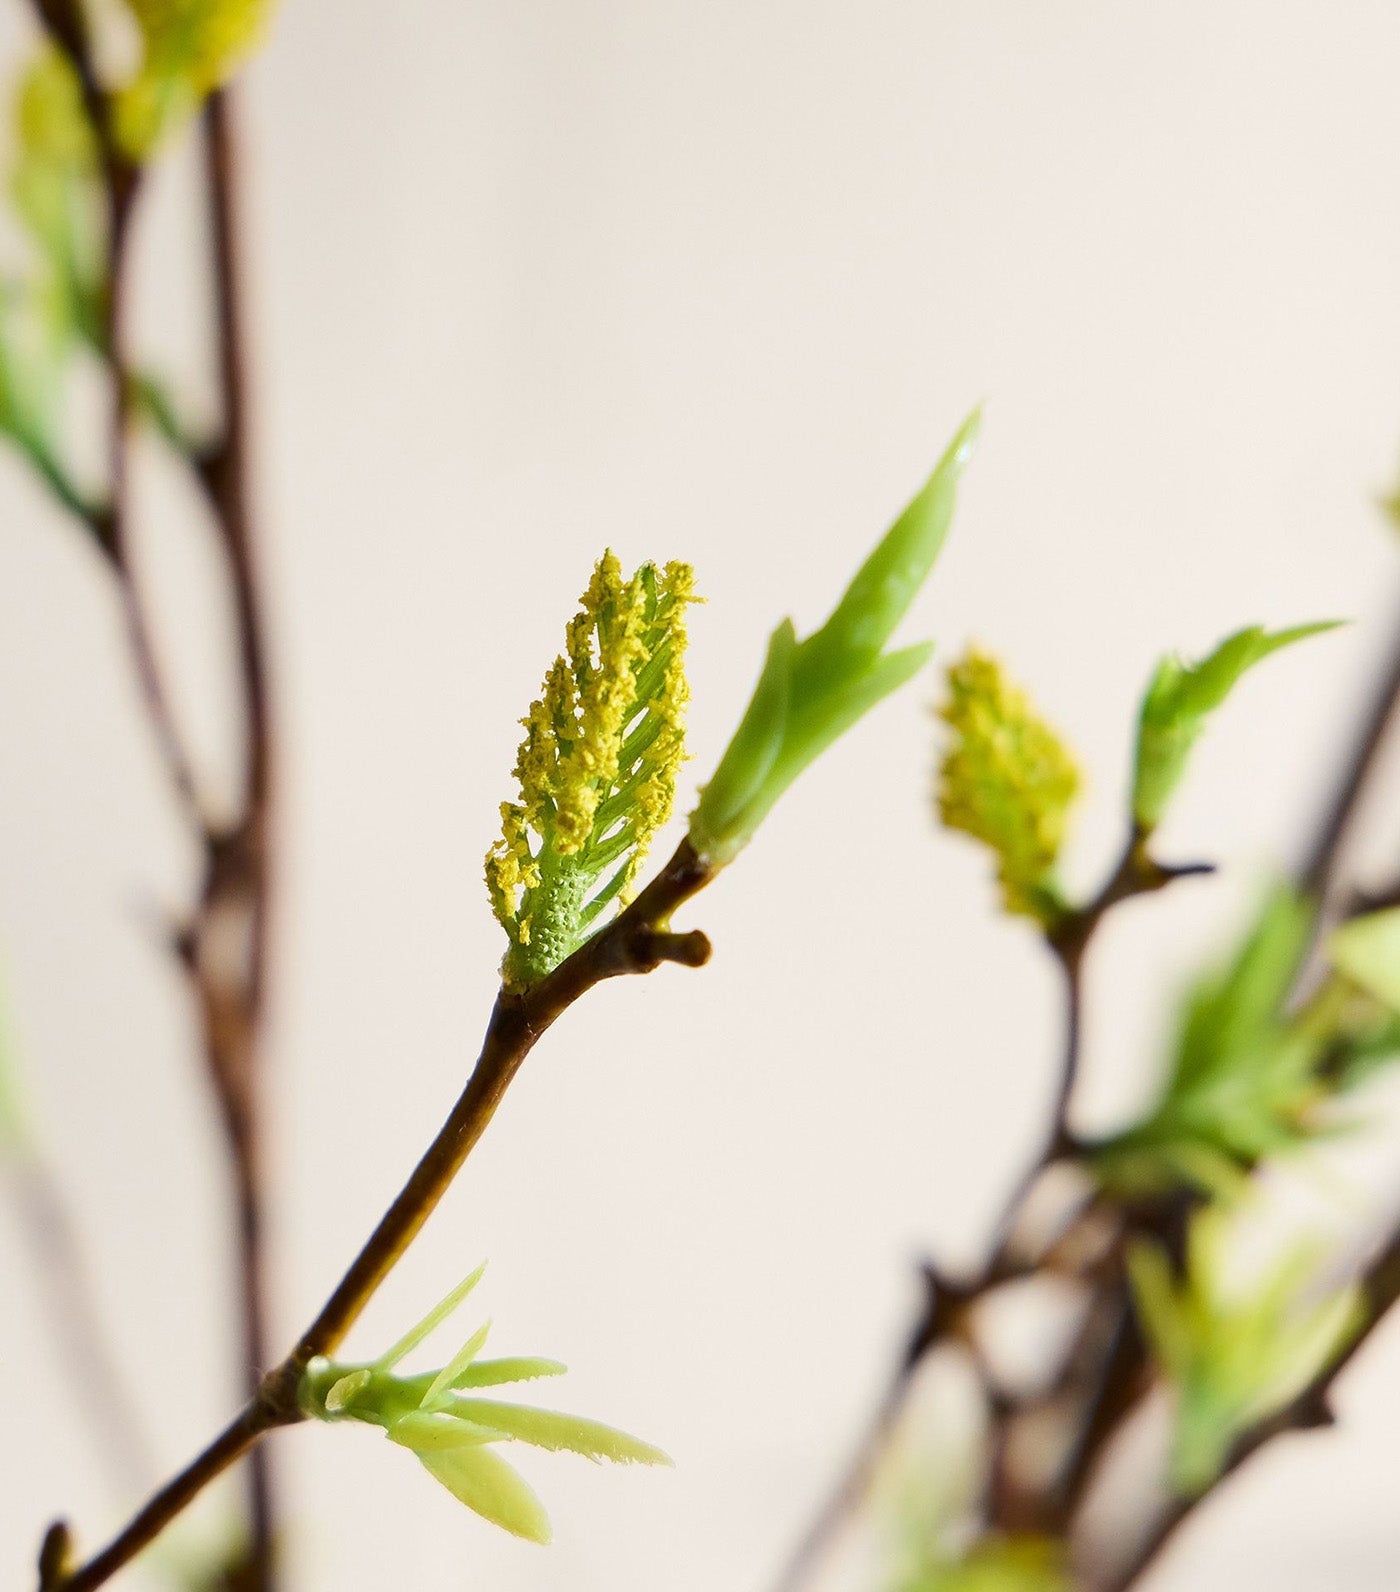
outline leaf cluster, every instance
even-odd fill
[[[377,1360],[361,1365],[314,1359],[303,1374],[298,1401],[308,1418],[335,1422],[352,1421],[380,1427],[391,1441],[415,1454],[426,1470],[470,1510],[515,1535],[542,1544],[550,1541],[549,1519],[540,1500],[514,1467],[495,1450],[503,1443],[514,1442],[547,1450],[572,1452],[595,1461],[667,1465],[671,1462],[659,1449],[612,1427],[580,1417],[479,1396],[478,1390],[560,1375],[567,1369],[557,1361],[535,1357],[480,1359],[490,1324],[481,1326],[442,1369],[406,1376],[395,1374],[398,1364],[459,1307],[480,1279],[485,1267],[478,1268]]]
[[[862,565],[825,624],[799,642],[792,620],[785,620],[771,635],[763,668],[745,714],[690,820],[690,839],[699,855],[717,866],[727,863],[746,845],[767,813],[803,770],[870,709],[911,679],[932,657],[931,642],[887,653],[886,645],[931,570],[950,526],[959,480],[981,425],[976,411],[963,424],[926,483]]]
[[[1228,1218],[1220,1208],[1205,1208],[1194,1214],[1189,1227],[1184,1275],[1177,1277],[1165,1249],[1148,1241],[1137,1242],[1129,1253],[1129,1270],[1138,1315],[1160,1370],[1172,1386],[1176,1402],[1170,1478],[1175,1489],[1188,1496],[1202,1492],[1219,1476],[1236,1438],[1287,1405],[1341,1354],[1365,1318],[1359,1286],[1325,1289],[1314,1285],[1320,1256],[1314,1245],[1297,1245],[1251,1287],[1234,1284]]]

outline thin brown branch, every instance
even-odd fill
[[[243,1373],[250,1396],[254,1396],[269,1363],[261,1118],[261,1038],[264,1028],[272,883],[273,728],[269,696],[267,654],[256,566],[250,495],[246,337],[238,249],[238,161],[232,102],[225,88],[208,97],[203,118],[206,182],[210,206],[217,361],[222,417],[220,438],[201,468],[227,562],[245,718],[244,787],[241,817],[227,833],[206,832],[207,873],[202,899],[190,936],[191,962],[205,1015],[205,1044],[212,1081],[224,1112],[235,1193]],[[267,1450],[257,1446],[248,1465],[249,1538],[248,1592],[273,1592],[275,1511]],[[218,945],[230,918],[243,932],[244,966],[218,966]]]
[[[196,775],[171,704],[136,566],[130,510],[129,439],[139,391],[126,337],[130,224],[142,177],[115,139],[111,102],[94,69],[84,14],[74,0],[34,0],[41,20],[74,65],[98,143],[107,217],[106,324],[103,340],[112,396],[109,505],[100,520],[99,537],[113,564],[138,680],[169,783],[204,850],[204,876],[190,922],[175,939],[202,1017],[208,1071],[226,1134],[231,1164],[239,1269],[242,1375],[252,1399],[268,1365],[257,1056],[263,1020],[271,871],[268,858],[272,783],[272,740],[265,645],[255,575],[249,505],[245,342],[237,261],[236,153],[228,98],[217,91],[205,105],[205,147],[211,222],[217,358],[222,412],[222,435],[200,472],[213,506],[216,528],[227,557],[246,715],[245,786],[241,816],[231,827],[213,825],[201,800]],[[250,1592],[272,1592],[273,1509],[266,1458],[260,1451],[250,1464]]]
[[[510,1083],[537,1041],[574,1002],[603,980],[618,976],[650,973],[665,962],[697,968],[709,958],[709,942],[701,932],[672,933],[670,916],[714,878],[714,869],[698,857],[686,839],[652,881],[624,911],[546,978],[519,991],[502,990],[493,1009],[480,1056],[461,1097],[403,1188],[288,1359],[264,1378],[257,1394],[224,1434],[149,1502],[112,1543],[88,1563],[43,1581],[40,1592],[88,1592],[104,1584],[160,1533],[202,1489],[242,1457],[268,1431],[303,1420],[297,1397],[302,1372],[313,1357],[333,1353],[438,1204],[494,1115]]]
[[[39,1592],[92,1592],[134,1559],[208,1485],[240,1458],[275,1422],[258,1405],[250,1405],[194,1460],[155,1495],[104,1550],[79,1568],[71,1565],[71,1533],[62,1521],[51,1527],[41,1551]]]
[[[53,1325],[55,1358],[63,1367],[68,1390],[94,1430],[97,1451],[114,1497],[123,1501],[153,1482],[158,1473],[142,1419],[121,1369],[113,1355],[75,1224],[56,1177],[39,1152],[27,1147],[17,1152],[4,1169],[12,1186],[21,1231],[33,1254],[32,1274],[48,1297],[47,1318]]]
[[[861,1506],[880,1455],[899,1418],[915,1374],[924,1357],[942,1344],[966,1336],[972,1310],[984,1297],[1030,1269],[1015,1253],[1018,1229],[1035,1188],[1052,1165],[1078,1153],[1070,1118],[1082,1051],[1083,964],[1091,942],[1106,916],[1121,902],[1165,888],[1177,879],[1211,872],[1212,864],[1161,865],[1148,854],[1146,834],[1134,827],[1118,861],[1099,892],[1082,906],[1066,910],[1046,931],[1047,942],[1065,979],[1065,1036],[1048,1134],[1043,1146],[1017,1184],[996,1227],[985,1264],[970,1280],[948,1278],[929,1262],[924,1265],[926,1288],[921,1310],[908,1336],[908,1347],[869,1426],[831,1492],[827,1495],[776,1582],[774,1592],[799,1592],[813,1574],[836,1535]],[[1014,1411],[1007,1408],[996,1411],[993,1470],[997,1469]]]
[[[1383,670],[1375,682],[1369,702],[1359,724],[1351,749],[1300,869],[1299,880],[1305,892],[1324,902],[1333,892],[1344,847],[1359,805],[1375,768],[1385,738],[1400,699],[1400,625],[1396,628]]]

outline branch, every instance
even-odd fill
[[[1400,1299],[1400,1225],[1396,1226],[1363,1274],[1361,1283],[1366,1306],[1366,1324],[1343,1353],[1286,1407],[1257,1425],[1236,1442],[1211,1489],[1198,1495],[1174,1499],[1152,1525],[1126,1561],[1095,1584],[1093,1592],[1126,1592],[1153,1566],[1178,1531],[1208,1499],[1215,1497],[1222,1484],[1263,1448],[1281,1436],[1329,1427],[1335,1422],[1330,1396],[1337,1380]]]
[[[1078,1153],[1070,1119],[1082,1048],[1082,970],[1087,951],[1106,915],[1121,902],[1162,889],[1177,879],[1212,872],[1212,864],[1160,865],[1147,853],[1148,835],[1134,825],[1117,864],[1098,893],[1085,905],[1067,910],[1046,932],[1046,940],[1064,975],[1066,995],[1064,1047],[1049,1130],[1042,1149],[1020,1179],[995,1230],[987,1261],[971,1279],[950,1278],[929,1261],[924,1264],[925,1299],[907,1340],[908,1346],[875,1416],[830,1495],[824,1501],[776,1583],[775,1592],[796,1592],[805,1584],[839,1530],[861,1505],[879,1458],[903,1408],[913,1377],[926,1356],[943,1344],[969,1338],[972,1312],[982,1299],[1031,1268],[1015,1255],[1017,1232],[1033,1191],[1051,1165]],[[999,1411],[1001,1425],[1010,1421],[1011,1410]]]
[[[1357,730],[1356,737],[1335,790],[1319,824],[1317,833],[1300,868],[1300,882],[1304,891],[1324,903],[1334,888],[1344,844],[1400,699],[1400,626],[1396,630],[1384,671],[1375,684],[1371,700]]]
[[[701,932],[673,933],[670,927],[671,914],[706,886],[717,872],[684,839],[670,860],[630,906],[547,977],[521,991],[501,990],[491,1015],[479,1058],[462,1094],[421,1161],[290,1356],[264,1378],[255,1397],[225,1432],[142,1509],[110,1545],[84,1566],[48,1572],[39,1592],[93,1592],[148,1545],[205,1486],[225,1471],[269,1431],[305,1419],[297,1401],[301,1375],[311,1358],[333,1353],[438,1204],[493,1117],[511,1082],[537,1041],[572,1004],[600,982],[616,976],[650,973],[667,961],[694,968],[708,961],[710,944]],[[66,1526],[52,1529],[45,1550],[52,1561],[56,1531],[66,1544]]]
[[[242,1378],[253,1397],[267,1365],[257,1053],[263,1013],[269,913],[272,742],[265,647],[254,569],[248,491],[247,409],[243,320],[237,265],[236,156],[228,99],[222,90],[210,95],[203,114],[210,213],[218,374],[222,403],[222,437],[200,469],[227,558],[246,716],[245,789],[241,817],[230,829],[215,825],[207,814],[164,680],[149,615],[142,598],[132,539],[129,482],[129,436],[143,394],[127,348],[128,242],[142,171],[128,160],[115,135],[111,102],[96,73],[85,18],[76,0],[34,0],[41,21],[74,66],[97,141],[107,222],[105,355],[111,386],[110,500],[94,523],[113,566],[142,695],[169,783],[204,852],[204,875],[190,921],[173,941],[202,1019],[205,1058],[229,1148],[239,1256]],[[273,1507],[265,1458],[258,1454],[250,1470],[250,1552],[247,1567],[251,1592],[271,1592]],[[228,944],[247,945],[245,965],[229,959]],[[230,936],[231,924],[247,932]]]

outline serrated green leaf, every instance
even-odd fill
[[[1185,770],[1187,759],[1211,712],[1218,708],[1244,673],[1269,654],[1302,639],[1337,627],[1337,620],[1303,625],[1271,633],[1256,625],[1240,631],[1223,640],[1210,655],[1193,665],[1171,656],[1160,661],[1149,685],[1140,709],[1134,779],[1133,812],[1136,823],[1144,830],[1155,828]]]
[[[537,1409],[494,1400],[460,1396],[454,1399],[451,1408],[473,1422],[499,1429],[518,1441],[550,1450],[565,1450],[596,1460],[669,1466],[672,1462],[663,1451],[628,1434],[598,1422],[555,1411]]]
[[[504,1357],[492,1360],[476,1360],[456,1381],[454,1386],[459,1389],[503,1385],[566,1374],[567,1367],[559,1361],[536,1357]]]
[[[517,1471],[487,1446],[473,1446],[418,1453],[419,1460],[457,1499],[485,1519],[519,1537],[544,1545],[551,1540],[550,1522],[541,1502]]]
[[[388,1426],[385,1431],[390,1440],[419,1454],[472,1446],[504,1440],[509,1434],[441,1410],[427,1411],[420,1410],[408,1413]]]

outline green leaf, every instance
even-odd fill
[[[1272,888],[1237,951],[1223,966],[1200,979],[1189,994],[1159,1101],[1141,1122],[1097,1145],[1090,1159],[1104,1184],[1121,1192],[1157,1193],[1185,1185],[1215,1197],[1230,1198],[1259,1160],[1306,1144],[1318,1132],[1317,1109],[1336,1085],[1323,1071],[1333,1053],[1334,1032],[1295,1018],[1287,1006],[1316,918],[1313,904],[1285,883]]]
[[[1190,1497],[1202,1492],[1217,1478],[1235,1441],[1299,1396],[1342,1352],[1364,1319],[1362,1292],[1356,1284],[1321,1292],[1313,1286],[1319,1251],[1311,1243],[1294,1244],[1259,1280],[1242,1285],[1225,1215],[1217,1208],[1204,1208],[1190,1218],[1184,1276],[1176,1277],[1164,1252],[1155,1245],[1137,1244],[1129,1255],[1129,1272],[1140,1321],[1161,1373],[1173,1388],[1176,1403],[1171,1471],[1174,1489]]]
[[[484,1261],[460,1283],[373,1364],[376,1370],[387,1370],[394,1367],[425,1339],[457,1309],[479,1282],[486,1268]]]
[[[1221,704],[1244,673],[1269,654],[1302,639],[1337,627],[1338,620],[1302,625],[1270,634],[1257,625],[1240,631],[1223,640],[1209,656],[1193,665],[1171,656],[1160,660],[1141,705],[1136,752],[1133,806],[1134,819],[1143,830],[1155,828],[1185,770],[1188,757],[1211,712]]]
[[[596,1460],[669,1466],[672,1462],[662,1450],[605,1424],[571,1415],[474,1397],[457,1397],[451,1408],[473,1422],[500,1430],[516,1440],[550,1450],[565,1450]]]
[[[504,1440],[508,1434],[440,1410],[420,1411],[411,1412],[390,1424],[385,1430],[390,1440],[419,1454],[471,1446]]]
[[[476,1360],[454,1383],[455,1388],[474,1388],[508,1384],[565,1374],[567,1367],[559,1361],[536,1357],[508,1357],[491,1360]]]
[[[425,1409],[433,1405],[442,1395],[458,1385],[460,1378],[465,1374],[489,1335],[490,1323],[486,1322],[476,1331],[457,1354],[437,1375],[424,1394],[422,1404]]]
[[[1357,985],[1394,1012],[1400,1013],[1400,906],[1356,918],[1334,930],[1328,941],[1328,954],[1333,965]]]
[[[488,1447],[475,1446],[420,1452],[418,1456],[424,1467],[462,1503],[490,1522],[519,1537],[544,1545],[551,1540],[550,1524],[542,1503],[517,1471]]]
[[[744,847],[772,806],[809,764],[871,708],[911,678],[929,659],[931,644],[889,654],[882,651],[930,571],[950,526],[957,486],[981,421],[976,411],[962,426],[927,482],[863,564],[824,625],[799,643],[790,620],[784,621],[770,637],[765,662],[749,704],[711,780],[704,787],[690,823],[690,839],[697,852],[715,866],[725,865]]]

